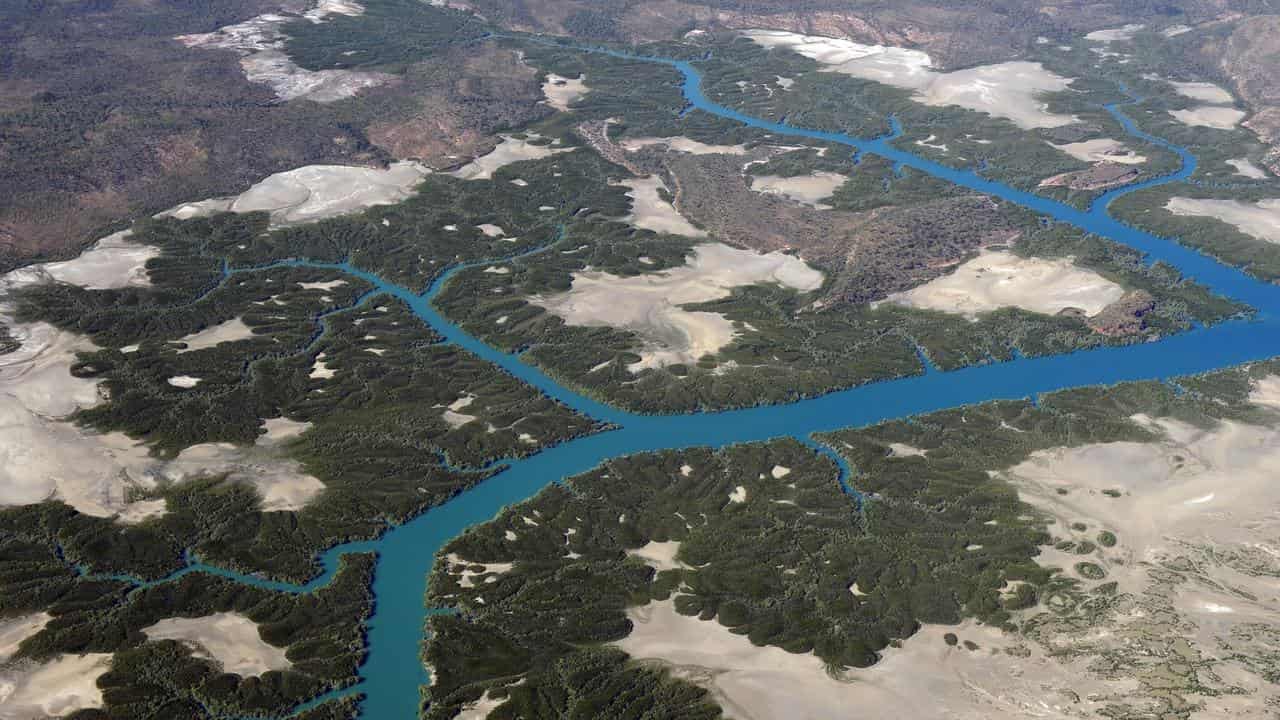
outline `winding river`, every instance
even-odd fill
[[[1117,106],[1107,107],[1130,134],[1179,153],[1183,166],[1175,173],[1104,194],[1086,211],[994,182],[970,171],[951,168],[917,157],[892,145],[893,137],[862,139],[759,119],[714,103],[702,93],[700,73],[689,62],[629,55],[598,48],[577,49],[672,67],[682,75],[684,94],[692,108],[781,135],[839,143],[1024,207],[1147,253],[1148,259],[1163,261],[1217,292],[1257,308],[1255,316],[1198,329],[1153,343],[984,365],[868,385],[786,405],[677,416],[644,416],[621,411],[565,388],[534,367],[473,338],[435,311],[431,301],[454,274],[468,266],[452,268],[421,294],[396,286],[354,266],[295,261],[289,263],[342,271],[374,284],[375,290],[397,296],[446,339],[498,366],[580,413],[616,425],[616,429],[567,442],[525,459],[506,462],[504,470],[444,505],[391,530],[378,540],[340,545],[321,555],[322,573],[303,587],[248,577],[195,562],[178,573],[209,572],[273,590],[304,593],[328,584],[343,554],[365,552],[379,553],[373,589],[377,604],[368,629],[368,652],[359,685],[315,699],[300,710],[340,694],[365,693],[361,716],[373,720],[407,720],[418,715],[420,686],[428,680],[419,655],[426,609],[423,602],[427,575],[436,551],[468,527],[491,519],[502,507],[526,499],[547,485],[621,455],[697,446],[716,447],[791,435],[813,446],[810,434],[997,399],[1018,399],[1072,387],[1174,377],[1280,355],[1280,288],[1260,281],[1193,250],[1122,224],[1107,213],[1109,202],[1134,190],[1189,177],[1197,162],[1189,152],[1139,131]]]

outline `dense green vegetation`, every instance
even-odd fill
[[[53,617],[44,630],[22,642],[18,658],[43,661],[62,653],[114,653],[112,669],[100,679],[104,708],[75,713],[76,720],[207,718],[285,713],[296,705],[327,690],[352,684],[363,655],[363,624],[373,604],[368,588],[373,572],[372,556],[347,557],[331,585],[312,594],[294,595],[268,591],[198,572],[162,585],[133,587],[127,582],[82,576],[38,536],[49,529],[30,523],[0,537],[0,613],[11,614],[45,611]],[[143,629],[169,617],[200,617],[223,612],[240,613],[259,625],[263,641],[286,649],[292,668],[248,678],[222,672],[213,662],[195,656],[187,646],[174,641],[147,642]],[[342,718],[344,702],[330,703],[316,718]]]
[[[1234,226],[1214,218],[1176,215],[1164,208],[1172,197],[1229,199],[1248,202],[1280,197],[1280,187],[1263,187],[1259,188],[1237,187],[1229,190],[1188,184],[1174,184],[1146,190],[1120,198],[1113,205],[1116,216],[1161,236],[1176,237],[1180,243],[1195,247],[1225,263],[1241,267],[1251,274],[1268,281],[1280,280],[1280,245],[1244,233]]]
[[[402,522],[489,475],[482,468],[494,459],[521,455],[595,429],[595,425],[454,346],[444,345],[404,304],[388,296],[370,295],[367,284],[337,272],[283,265],[223,275],[220,258],[250,269],[275,256],[301,255],[374,264],[373,269],[402,278],[421,268],[406,284],[422,283],[450,262],[532,245],[556,231],[515,199],[508,207],[460,192],[460,180],[430,180],[421,197],[407,206],[378,209],[375,215],[267,232],[262,215],[225,215],[192,221],[158,220],[139,225],[136,237],[165,251],[150,264],[152,287],[90,291],[68,285],[40,285],[21,296],[21,315],[87,334],[104,349],[83,356],[74,373],[103,379],[111,400],[80,413],[75,419],[100,431],[122,430],[149,443],[160,458],[170,458],[193,445],[218,441],[248,446],[258,438],[263,420],[284,417],[311,425],[283,451],[326,485],[319,497],[300,511],[263,512],[251,488],[210,480],[155,489],[150,495],[166,500],[169,512],[159,519],[122,530],[109,521],[64,513],[61,505],[46,505],[68,536],[67,553],[95,569],[156,577],[179,566],[183,549],[193,549],[204,559],[231,567],[297,579],[311,576],[316,551],[348,539],[375,536],[390,522]],[[251,337],[188,352],[173,343],[184,335],[238,318],[254,331]],[[474,227],[484,221],[500,222],[523,237],[515,243],[487,237]],[[471,397],[465,413],[478,419],[455,427],[445,418],[446,406]],[[174,387],[168,379],[184,375],[201,379],[194,388]],[[405,245],[417,222],[421,240]],[[451,221],[459,226],[456,232],[441,229]]]
[[[1095,238],[1085,238],[1007,208],[998,212],[1002,226],[1021,233],[1015,248],[1019,253],[1055,257],[1069,256],[1134,290],[1145,290],[1155,297],[1155,310],[1144,315],[1140,331],[1098,335],[1080,317],[1047,317],[1012,309],[991,314],[977,323],[947,314],[838,303],[822,312],[807,312],[815,298],[763,287],[740,288],[729,298],[696,309],[720,312],[736,322],[742,336],[715,358],[632,376],[624,367],[636,359],[637,342],[632,333],[605,328],[569,328],[521,298],[568,289],[572,272],[588,267],[625,276],[672,267],[690,250],[688,240],[656,236],[607,222],[571,223],[560,249],[515,261],[508,276],[475,270],[460,275],[440,301],[443,309],[472,333],[504,349],[525,351],[559,378],[604,399],[647,411],[667,411],[784,401],[858,383],[920,372],[919,351],[942,369],[1012,357],[1014,352],[1037,355],[1152,338],[1187,328],[1190,322],[1215,322],[1240,310],[1179,279],[1167,266],[1145,267],[1137,254]],[[582,76],[591,90],[573,109],[534,126],[543,136],[581,143],[574,128],[612,118],[611,138],[680,135],[715,144],[744,143],[751,147],[767,142],[767,133],[697,112],[682,115],[677,73],[670,68],[542,44],[522,43],[528,62],[568,77]],[[979,229],[967,229],[956,207],[939,205],[939,198],[965,199],[957,189],[913,171],[900,172],[881,159],[870,157],[855,163],[841,146],[784,152],[748,169],[750,174],[802,175],[817,171],[843,172],[851,178],[830,201],[836,209],[856,213],[885,210],[865,234],[893,241],[876,250],[890,266],[909,253],[915,268],[937,266],[929,248],[954,233],[958,249],[943,252],[944,258],[963,257],[984,240]],[[481,186],[483,202],[509,203],[508,195],[544,186],[602,189],[592,201],[561,200],[573,209],[590,208],[599,219],[623,215],[626,199],[606,185],[626,172],[584,151],[501,169],[492,184]],[[776,75],[804,68],[777,68],[767,63],[811,62],[739,42],[714,53],[706,68],[713,81],[737,90],[735,68],[755,62]],[[880,274],[863,261],[822,292],[862,301],[879,299],[902,283],[893,270]],[[735,214],[730,192],[709,189],[718,213]],[[845,261],[842,256],[816,262],[831,275]],[[700,158],[672,158],[673,173]],[[529,188],[516,192],[506,180],[529,181]],[[641,152],[625,162],[644,164],[653,160]],[[447,195],[432,203],[439,208],[458,201]],[[1043,139],[1033,139],[1027,147],[1047,148]],[[864,82],[866,92],[890,92]],[[906,287],[938,274],[936,269]],[[530,232],[507,232],[526,240]],[[824,74],[817,88],[834,79]],[[884,120],[885,112],[863,113]],[[966,127],[943,118],[944,125]],[[985,227],[985,215],[973,221]]]
[[[458,275],[437,301],[442,309],[471,333],[496,346],[524,353],[560,378],[612,402],[654,413],[785,401],[871,381],[921,372],[918,350],[943,369],[1011,358],[1016,351],[1032,357],[1099,345],[1138,341],[1185,329],[1192,318],[1209,323],[1237,313],[1241,308],[1208,294],[1202,287],[1183,282],[1167,265],[1146,266],[1136,252],[1056,226],[1042,227],[1030,222],[1014,249],[1022,255],[1070,257],[1133,290],[1144,289],[1156,297],[1156,310],[1145,317],[1145,331],[1133,337],[1098,335],[1079,317],[1041,315],[1012,308],[991,313],[974,322],[957,315],[899,307],[838,304],[815,312],[810,306],[815,296],[766,285],[737,288],[725,299],[687,307],[691,310],[718,312],[734,322],[740,336],[718,354],[693,366],[679,365],[632,374],[625,366],[637,361],[638,339],[629,331],[611,328],[570,326],[528,300],[569,289],[573,273],[588,269],[625,276],[659,272],[682,264],[692,244],[689,239],[657,235],[615,223],[575,223],[555,250],[506,263],[507,275],[473,270]]]
[[[323,24],[298,19],[285,26],[282,31],[288,38],[284,49],[297,65],[314,70],[335,68],[356,69],[372,69],[401,73],[412,64],[442,52],[453,45],[469,44],[481,38],[488,30],[484,22],[471,13],[439,7],[415,0],[379,0],[363,4],[364,12],[357,16],[331,15]]]
[[[823,436],[849,462],[858,499],[841,492],[836,468],[827,458],[789,439],[718,450],[694,449],[619,458],[545,491],[452,541],[441,552],[430,582],[428,604],[456,606],[460,614],[432,616],[425,659],[433,673],[427,717],[444,719],[484,694],[505,700],[492,717],[552,718],[599,701],[601,696],[567,691],[564,668],[606,668],[591,687],[638,687],[662,699],[689,693],[683,682],[655,675],[634,680],[635,665],[599,662],[619,653],[606,645],[631,633],[626,609],[671,598],[680,613],[713,621],[757,644],[816,654],[834,669],[871,664],[886,644],[914,633],[919,623],[955,623],[966,617],[1013,629],[1021,619],[1014,611],[1037,604],[1040,598],[1074,593],[1079,582],[1037,563],[1038,546],[1052,543],[1041,514],[1021,502],[1008,482],[987,472],[1015,465],[1039,449],[1101,442],[1156,440],[1151,431],[1127,419],[1135,413],[1175,418],[1204,427],[1226,417],[1247,422],[1274,422],[1275,414],[1244,402],[1252,379],[1275,373],[1280,365],[1269,363],[1179,381],[1185,393],[1158,381],[1067,391],[1028,401],[994,402]],[[632,553],[649,543],[679,542],[676,568],[657,571]],[[697,695],[661,712],[700,712],[705,699]],[[898,454],[890,448],[898,442],[920,451]],[[570,696],[583,706],[555,704]],[[1003,591],[1013,581],[1023,581],[1016,590]]]
[[[302,510],[266,511],[253,487],[216,475],[134,492],[166,503],[165,515],[132,526],[84,515],[57,501],[0,511],[0,615],[48,611],[55,619],[21,648],[25,660],[79,652],[114,652],[113,670],[101,680],[106,707],[75,714],[76,720],[220,717],[277,713],[356,678],[373,559],[349,558],[332,586],[296,597],[197,573],[153,587],[109,576],[161,577],[196,557],[230,568],[295,580],[314,575],[316,552],[345,540],[375,536],[489,476],[494,459],[521,456],[599,427],[441,339],[402,302],[351,276],[276,261],[296,257],[354,265],[407,287],[423,288],[450,265],[492,258],[511,273],[461,272],[441,299],[442,309],[483,340],[526,355],[565,381],[612,402],[653,412],[778,402],[923,370],[922,356],[941,368],[1153,338],[1241,311],[1129,250],[1006,210],[1020,255],[1065,257],[1155,298],[1140,333],[1119,338],[1094,333],[1082,318],[1004,310],[979,319],[848,302],[814,308],[835,282],[810,295],[759,285],[689,309],[724,314],[739,334],[716,358],[631,375],[638,339],[628,331],[568,326],[527,299],[566,290],[586,268],[628,277],[684,264],[693,242],[617,223],[629,206],[616,181],[629,171],[587,148],[500,169],[490,181],[431,176],[406,203],[306,226],[270,230],[265,215],[141,221],[135,237],[164,250],[149,266],[153,287],[92,291],[50,284],[23,293],[20,315],[88,335],[102,349],[80,357],[75,374],[101,380],[111,399],[74,417],[92,430],[124,432],[147,443],[159,462],[205,442],[253,447],[266,420],[285,418],[309,425],[273,459],[297,463],[326,489]],[[431,619],[429,717],[446,717],[484,693],[506,700],[494,718],[638,716],[708,720],[721,716],[707,692],[606,646],[631,631],[625,610],[657,599],[765,645],[818,654],[834,671],[867,665],[923,622],[1011,624],[1014,612],[1072,584],[1033,562],[1045,528],[990,471],[1052,446],[1151,436],[1122,418],[1138,411],[1205,422],[1223,416],[1252,417],[1240,404],[1251,370],[1186,380],[1187,397],[1160,383],[1064,393],[1031,403],[1006,401],[826,437],[851,463],[860,498],[842,493],[832,461],[793,441],[620,458],[512,509],[447,546],[461,560],[437,568],[428,599],[462,610]],[[362,128],[412,111],[412,103],[392,93],[329,108],[271,104],[223,58],[210,90],[238,92],[193,114],[171,84],[145,72],[148,91],[106,83],[111,63],[71,84],[36,84],[30,98],[1,98],[0,133],[7,151],[0,179],[30,167],[42,185],[0,196],[0,246],[70,206],[91,206],[90,225],[239,187],[272,171],[319,160],[385,161]],[[817,71],[811,60],[717,37],[703,66],[708,96],[752,114],[867,136],[883,134],[895,115],[907,129],[899,144],[925,156],[1027,189],[1049,175],[1085,168],[1044,142],[1061,134],[1027,132],[977,113],[921,106],[900,90]],[[502,39],[540,69],[585,78],[592,92],[568,113],[535,124],[541,144],[582,145],[578,124],[615,118],[614,137],[682,135],[712,143],[761,145],[767,134],[685,108],[673,69]],[[441,74],[488,32],[476,17],[408,0],[370,0],[365,15],[289,24],[287,51],[305,67]],[[1079,116],[1072,140],[1120,135],[1102,103],[1118,101],[1116,78],[1151,92],[1131,114],[1146,128],[1192,147],[1205,161],[1196,182],[1227,182],[1227,159],[1262,152],[1245,132],[1199,132],[1171,122],[1165,111],[1189,103],[1133,76],[1164,68],[1156,50],[1141,66],[1053,97],[1050,109]],[[839,213],[891,211],[964,198],[957,188],[870,157],[854,161],[841,147],[816,145],[751,166],[747,174],[804,175],[821,169],[850,175],[831,203]],[[261,624],[266,641],[287,648],[294,669],[253,678],[232,677],[176,642],[146,643],[141,630],[161,618],[240,612]],[[1223,188],[1196,184],[1126,198],[1118,212],[1273,279],[1280,266],[1268,247],[1220,232],[1220,224],[1162,217],[1163,193],[1216,194]],[[147,64],[162,68],[173,53],[155,39],[244,19],[258,7],[224,2],[174,22],[143,16]],[[562,23],[573,36],[624,40],[620,4],[573,11]],[[177,339],[236,318],[253,336],[185,353]],[[680,542],[680,568],[658,572],[627,554],[648,542]],[[41,6],[19,31],[49,40],[72,11]],[[1172,153],[1130,139],[1154,175],[1174,168]],[[354,701],[344,698],[306,712],[309,720],[350,718]],[[1114,532],[1089,530],[1096,539],[1058,548],[1084,555],[1116,544]],[[456,569],[512,561],[515,568],[463,584]],[[484,135],[539,115],[521,106],[483,126]],[[1075,51],[1051,67],[1085,76],[1088,51]],[[0,67],[31,69],[28,51],[0,50]],[[142,178],[119,197],[101,196],[112,175]],[[1270,183],[1252,183],[1231,197],[1262,198],[1276,193]],[[928,450],[927,456],[897,456],[887,448],[897,441]],[[89,177],[64,197],[49,178]],[[243,144],[242,119],[271,129]],[[1080,206],[1097,193],[1045,191]],[[143,160],[137,141],[158,138],[162,149]],[[692,58],[705,48],[665,46],[660,52]],[[1081,560],[1076,573],[1100,580],[1101,566]],[[789,91],[758,81],[777,75],[796,79]],[[189,389],[168,382],[183,374],[202,381]],[[0,354],[15,346],[0,324]],[[462,400],[460,424],[444,410]]]

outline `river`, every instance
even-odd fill
[[[300,710],[337,695],[365,693],[361,717],[371,720],[407,720],[418,715],[420,685],[429,681],[420,659],[426,578],[436,551],[468,527],[489,520],[504,506],[527,499],[547,485],[621,455],[698,446],[711,447],[790,436],[812,444],[810,434],[997,399],[1018,399],[1072,387],[1174,377],[1280,355],[1280,326],[1276,321],[1280,289],[1192,250],[1125,225],[1107,214],[1109,202],[1138,189],[1186,178],[1194,171],[1196,159],[1187,151],[1141,132],[1116,105],[1108,108],[1130,134],[1177,152],[1183,163],[1178,172],[1105,193],[1086,211],[994,182],[971,171],[948,168],[892,146],[893,136],[865,139],[762,120],[712,102],[702,93],[700,74],[690,62],[634,56],[599,48],[576,48],[674,68],[683,76],[683,91],[691,107],[780,135],[844,144],[857,153],[879,155],[893,162],[1013,203],[1131,247],[1168,264],[1220,294],[1247,303],[1258,310],[1254,317],[1194,330],[1153,343],[1004,362],[877,383],[788,404],[731,411],[670,416],[637,415],[614,408],[563,387],[541,371],[466,334],[434,309],[431,301],[462,267],[452,268],[421,294],[392,284],[356,267],[296,260],[287,263],[338,270],[363,279],[406,302],[423,321],[453,343],[498,366],[580,413],[616,425],[616,429],[567,442],[524,459],[505,462],[505,470],[410,522],[394,528],[378,540],[340,545],[321,555],[322,573],[303,587],[257,579],[194,562],[179,573],[209,572],[278,591],[307,592],[328,584],[343,554],[374,551],[379,554],[373,589],[377,604],[368,629],[368,654],[357,686],[310,701]]]

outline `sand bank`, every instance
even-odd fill
[[[453,720],[484,720],[489,717],[490,713],[506,701],[506,698],[494,698],[487,689],[478,701],[463,705],[458,715]]]
[[[922,456],[928,452],[918,448],[907,444],[894,442],[895,443],[889,443],[889,447],[893,455],[899,457],[905,457]]]
[[[1180,95],[1211,104],[1232,104],[1235,100],[1230,92],[1212,83],[1204,82],[1189,82],[1167,81]]]
[[[141,630],[150,641],[175,640],[190,646],[195,656],[213,660],[226,672],[244,676],[258,676],[270,670],[285,670],[293,666],[287,658],[285,650],[262,641],[257,624],[246,617],[233,611],[195,618],[166,618]]]
[[[1040,63],[1014,61],[947,72],[934,71],[931,57],[922,51],[902,48],[864,45],[847,40],[772,30],[748,30],[744,35],[762,46],[787,48],[818,62],[826,72],[835,72],[916,91],[914,99],[927,105],[954,105],[1008,119],[1023,128],[1054,127],[1069,124],[1077,120],[1073,116],[1050,113],[1040,97],[1043,93],[1064,91],[1072,81],[1046,70]]]
[[[1246,115],[1244,111],[1229,107],[1207,106],[1200,106],[1188,109],[1169,111],[1171,116],[1186,125],[1206,127],[1221,129],[1231,129],[1237,126]]]
[[[632,212],[621,220],[643,229],[689,237],[705,237],[707,233],[693,225],[679,213],[673,205],[661,197],[658,190],[667,188],[661,179],[655,176],[643,178],[632,178],[621,181],[618,184],[628,188],[627,196],[632,199]]]
[[[232,51],[241,57],[240,64],[247,80],[270,87],[281,100],[305,99],[323,103],[332,102],[353,96],[363,89],[393,82],[397,77],[386,73],[333,69],[315,71],[302,68],[295,64],[285,52],[286,37],[281,28],[295,18],[283,14],[267,13],[239,23],[222,27],[211,33],[182,35],[174,38],[187,47]],[[323,22],[329,14],[358,15],[364,12],[363,6],[349,0],[340,1],[323,0],[320,4],[305,13],[305,17],[314,23]]]
[[[7,662],[18,650],[20,645],[23,641],[41,631],[52,617],[44,612],[39,612],[0,620],[0,664]]]
[[[1274,637],[1280,630],[1280,612],[1276,605],[1280,573],[1280,519],[1275,512],[1274,479],[1280,468],[1280,429],[1226,421],[1198,428],[1177,420],[1136,415],[1131,420],[1159,434],[1158,442],[1119,442],[1041,451],[1004,473],[1024,499],[1052,517],[1051,534],[1078,542],[1105,529],[1114,533],[1113,546],[1086,556],[1106,576],[1102,581],[1081,576],[1076,564],[1082,556],[1047,547],[1039,563],[1059,567],[1088,586],[1104,581],[1116,583],[1119,592],[1083,633],[1048,624],[1038,640],[1090,663],[1088,676],[1120,667],[1112,676],[1140,680],[1141,686],[1123,696],[1124,701],[1158,715],[1161,707],[1201,705],[1194,718],[1263,717],[1256,703],[1274,687],[1268,678],[1274,656]],[[1272,404],[1280,390],[1280,378],[1267,378],[1254,387],[1253,400]]]
[[[0,673],[0,720],[30,720],[61,717],[82,709],[102,707],[102,694],[96,682],[110,667],[111,654],[94,653],[83,655],[60,655],[44,664],[25,663]]]
[[[1255,381],[1248,397],[1249,402],[1275,410],[1280,410],[1280,376],[1271,375]]]
[[[1115,530],[1121,541],[1116,547],[1131,559],[1150,560],[1159,552],[1177,552],[1177,537],[1200,542],[1213,537],[1219,543],[1244,542],[1256,534],[1262,522],[1280,528],[1269,497],[1280,468],[1280,430],[1226,421],[1206,430],[1175,420],[1135,416],[1134,421],[1159,433],[1164,439],[1158,443],[1118,442],[1039,451],[1004,473],[1030,503],[1046,509],[1064,520],[1086,518],[1096,526]],[[1275,382],[1255,393],[1269,401],[1274,398]],[[1147,568],[1131,570],[1145,576]],[[1274,584],[1268,594],[1280,588]]]
[[[477,416],[462,413],[461,411],[472,404],[475,399],[474,395],[466,395],[451,403],[442,413],[442,417],[445,421],[452,429],[456,429],[468,423],[476,420]]]
[[[514,568],[514,563],[478,563],[463,559],[456,554],[450,553],[446,557],[448,571],[459,576],[458,580],[460,587],[472,587],[476,585],[475,578],[483,577],[482,584],[486,584],[497,580],[497,575],[505,574]],[[470,568],[479,566],[481,570],[474,570]],[[460,568],[455,572],[454,567]]]
[[[150,280],[146,271],[147,261],[160,255],[159,249],[151,246],[137,244],[130,240],[133,231],[125,230],[104,237],[73,260],[30,266],[26,270],[42,271],[55,281],[67,283],[90,289],[107,289],[150,286]]]
[[[287,435],[279,435],[279,426],[288,420],[268,420],[268,433],[250,448],[224,443],[201,444],[185,449],[171,461],[160,461],[150,456],[148,447],[120,433],[99,434],[55,417],[46,417],[18,403],[0,403],[0,506],[35,504],[51,497],[62,500],[86,514],[102,517],[118,516],[122,522],[139,522],[164,512],[164,500],[130,501],[135,492],[152,490],[163,484],[204,476],[228,473],[228,481],[252,484],[263,498],[263,510],[292,510],[301,508],[323,489],[323,484],[285,456],[278,446]]]
[[[547,144],[535,144],[530,141],[539,138],[536,134],[529,134],[524,140],[510,136],[502,136],[502,140],[492,151],[453,171],[449,174],[464,180],[485,179],[492,178],[493,173],[504,166],[523,161],[540,159],[564,152],[570,151],[575,148],[557,147]]]
[[[669,541],[663,542],[651,541],[639,548],[626,550],[626,555],[640,559],[646,564],[659,571],[680,569],[688,566],[676,560],[680,545],[679,541]]]
[[[363,15],[366,10],[363,6],[352,0],[318,0],[316,6],[303,13],[303,17],[316,24],[323,22],[330,15],[343,15],[353,17]]]
[[[997,630],[967,624],[954,627],[926,626],[899,647],[887,649],[884,658],[872,668],[847,671],[843,677],[832,677],[821,660],[812,654],[793,654],[776,647],[759,647],[715,622],[677,614],[670,600],[632,609],[633,633],[614,644],[635,658],[664,664],[677,676],[707,687],[729,716],[739,720],[826,720],[849,717],[854,707],[858,718],[885,720],[946,717],[952,720],[986,720],[990,718],[1071,718],[1068,696],[1052,692],[1054,687],[1078,687],[1074,669],[1037,655],[1025,659],[991,652],[1012,644]],[[978,652],[950,646],[941,637],[951,631],[982,646]]]
[[[628,152],[635,152],[643,148],[653,146],[659,146],[671,151],[696,155],[717,154],[742,155],[747,153],[746,145],[719,145],[707,144],[682,136],[665,137],[627,138],[618,143]]]
[[[1147,158],[1138,154],[1122,142],[1108,138],[1100,138],[1075,143],[1059,144],[1049,143],[1054,147],[1074,158],[1086,162],[1113,162],[1127,164],[1137,164],[1145,162]]]
[[[400,161],[384,169],[364,167],[332,165],[315,165],[302,167],[269,176],[238,196],[211,199],[182,205],[160,214],[181,219],[206,216],[222,212],[269,212],[272,226],[299,224],[360,212],[373,206],[399,203],[415,194],[417,186],[430,171],[415,161]]]
[[[697,245],[688,264],[662,272],[626,277],[591,270],[575,273],[570,291],[546,297],[533,297],[530,301],[563,318],[571,325],[610,326],[634,331],[642,342],[641,361],[628,367],[633,371],[677,363],[690,363],[727,345],[736,334],[732,323],[717,313],[686,311],[679,306],[727,297],[733,287],[769,282],[802,291],[816,290],[823,283],[823,275],[796,257],[775,252],[763,255],[717,243]]]
[[[101,402],[98,380],[76,378],[69,372],[78,352],[96,349],[86,338],[40,323],[13,323],[10,331],[21,344],[17,351],[0,356],[0,506],[27,505],[57,498],[86,514],[101,517],[115,516],[122,522],[140,522],[165,512],[163,499],[133,500],[137,495],[193,476],[229,473],[231,480],[248,482],[260,490],[267,510],[298,509],[324,487],[276,446],[306,425],[280,419],[266,421],[266,433],[253,448],[244,448],[228,444],[209,444],[190,447],[166,463],[151,457],[148,447],[120,433],[97,433],[68,421],[66,416]],[[91,283],[97,287],[120,287],[146,283],[140,266],[151,253],[138,253],[138,246],[115,239],[101,243],[77,259],[56,264],[61,278]],[[11,310],[3,301],[4,292],[55,278],[44,266],[31,266],[0,276],[0,318],[12,323]],[[232,321],[183,339],[204,348],[243,332],[243,323]],[[199,382],[198,377],[178,376],[168,380],[174,387],[191,388]]]
[[[1236,170],[1236,174],[1251,179],[1265,179],[1269,177],[1266,171],[1259,167],[1247,158],[1238,158],[1224,161]]]
[[[302,509],[324,489],[324,483],[306,472],[301,464],[288,457],[283,445],[303,432],[310,425],[282,418],[265,421],[265,431],[254,445],[246,447],[227,443],[208,443],[195,445],[185,449],[172,461],[135,471],[165,482],[180,482],[200,476],[226,475],[227,481],[247,484],[255,488],[260,496],[263,511],[290,511]]]
[[[588,89],[582,77],[576,78],[567,78],[549,72],[542,85],[542,90],[547,104],[560,111],[568,111],[571,105],[587,93]]]
[[[818,209],[831,209],[830,205],[824,204],[820,201],[830,198],[833,193],[847,181],[847,176],[836,173],[822,171],[806,176],[787,177],[771,176],[752,176],[750,184],[751,190],[762,193],[779,194],[797,202]]]
[[[1086,40],[1108,44],[1114,42],[1128,40],[1132,38],[1136,33],[1142,30],[1145,26],[1141,24],[1130,24],[1116,28],[1104,29],[1091,32],[1085,35]]]
[[[186,345],[185,348],[179,349],[178,353],[191,352],[217,346],[222,343],[239,341],[252,338],[254,334],[252,329],[246,324],[238,317],[187,335],[172,342]]]
[[[1165,208],[1176,215],[1206,217],[1213,218],[1234,226],[1243,233],[1268,242],[1280,243],[1280,199],[1269,199],[1253,202],[1224,199],[1205,199],[1174,197],[1167,202]]]
[[[985,250],[979,256],[960,265],[953,272],[905,292],[893,294],[886,301],[919,308],[962,314],[970,318],[1004,307],[1015,307],[1037,313],[1054,314],[1068,308],[1078,308],[1088,315],[1094,315],[1123,296],[1125,291],[1121,286],[1091,271],[1077,267],[1068,259],[1022,258],[1007,252]]]

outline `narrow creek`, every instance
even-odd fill
[[[717,447],[790,435],[812,446],[811,434],[996,399],[1016,399],[1073,387],[1149,379],[1165,379],[1280,355],[1280,290],[1193,250],[1125,225],[1106,213],[1111,200],[1139,189],[1188,177],[1195,169],[1195,158],[1187,151],[1141,132],[1115,105],[1108,108],[1129,134],[1177,152],[1184,162],[1178,172],[1104,194],[1085,211],[912,155],[892,145],[894,137],[862,139],[754,118],[710,101],[701,91],[701,76],[691,63],[663,58],[636,56],[599,48],[574,49],[674,67],[683,77],[682,89],[690,107],[777,134],[844,144],[856,153],[880,155],[892,162],[1015,204],[1146,253],[1150,261],[1162,260],[1215,291],[1258,309],[1254,317],[1194,330],[1153,343],[1004,362],[877,383],[788,404],[731,411],[670,416],[639,415],[616,409],[562,386],[541,371],[474,338],[436,312],[431,301],[463,266],[449,270],[420,295],[350,265],[291,260],[286,263],[339,271],[360,278],[407,303],[420,319],[446,338],[577,411],[618,428],[554,446],[525,459],[509,461],[500,473],[377,540],[334,546],[321,556],[322,573],[302,587],[246,576],[195,562],[174,575],[206,571],[273,590],[307,593],[328,583],[346,553],[377,552],[378,560],[373,589],[377,604],[367,632],[368,654],[357,686],[313,700],[305,708],[336,695],[363,692],[362,717],[374,720],[405,720],[418,716],[420,686],[429,680],[420,660],[426,581],[436,551],[468,527],[489,520],[504,506],[527,499],[547,485],[621,455],[698,446]],[[513,258],[485,263],[521,261]]]

